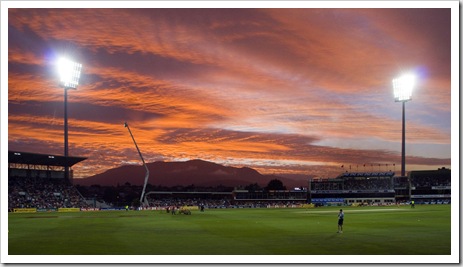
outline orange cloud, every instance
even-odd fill
[[[237,165],[247,165],[269,172],[335,171],[340,164],[361,164],[367,162],[398,162],[401,125],[400,104],[393,102],[391,80],[400,70],[413,66],[424,66],[425,71],[407,112],[407,144],[439,146],[440,154],[411,155],[414,165],[450,165],[450,151],[450,89],[449,60],[447,52],[434,52],[450,48],[436,41],[441,36],[445,37],[446,29],[439,33],[436,24],[445,26],[445,11],[415,9],[403,11],[374,9],[228,9],[9,9],[8,102],[9,146],[16,148],[34,147],[38,150],[51,150],[61,153],[62,135],[63,89],[59,87],[54,72],[53,54],[68,52],[81,59],[85,67],[79,88],[69,92],[69,115],[71,152],[90,157],[82,167],[76,166],[83,176],[138,159],[122,122],[128,121],[146,158],[150,160],[180,160],[197,158]],[[363,139],[367,144],[382,143],[367,149],[358,145]],[[428,22],[421,19],[429,12],[437,14]],[[414,20],[410,25],[403,26],[404,19]]]

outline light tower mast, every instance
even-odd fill
[[[145,201],[144,197],[147,183],[148,182],[149,174],[149,170],[146,164],[141,152],[139,148],[131,131],[127,122],[125,122],[124,125],[128,130],[136,147],[137,150],[142,161],[146,171],[145,176],[144,184],[142,192],[140,198],[140,204],[142,207]]]

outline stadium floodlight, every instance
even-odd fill
[[[396,102],[405,102],[411,100],[412,93],[415,83],[415,76],[412,74],[405,74],[398,78],[394,79],[393,78],[394,97]]]
[[[131,131],[127,122],[125,122],[124,125],[125,128],[127,128],[131,136],[137,150],[144,166],[146,171],[145,173],[145,177],[143,189],[140,198],[140,205],[143,206],[145,198],[144,200],[144,197],[146,188],[149,176],[149,170],[147,166],[140,150]]]
[[[79,82],[81,72],[82,68],[82,64],[74,62],[66,58],[60,58],[58,61],[58,69],[60,76],[60,85],[65,88],[74,89],[76,89]]]
[[[410,101],[411,99],[413,89],[415,85],[415,76],[412,74],[405,74],[393,80],[394,97],[396,102],[402,102],[402,148],[401,177],[405,176],[405,102]]]
[[[76,89],[79,83],[82,68],[82,64],[74,62],[66,58],[62,57],[57,61],[59,76],[60,74],[60,86],[64,88],[64,150],[65,162],[65,178],[69,181],[68,150],[68,125],[67,102],[67,93],[68,89]]]

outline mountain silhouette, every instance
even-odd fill
[[[300,186],[300,183],[288,178],[280,177],[273,175],[264,175],[251,168],[245,167],[240,168],[225,166],[211,162],[196,159],[183,162],[167,162],[159,161],[147,164],[150,174],[148,183],[152,185],[160,185],[170,187],[180,185],[185,186],[189,185],[202,186],[245,186],[251,184],[256,183],[263,187],[267,185],[270,180],[277,179],[281,180],[288,189],[294,186]],[[81,179],[74,179],[74,184],[88,186],[97,184],[104,186],[114,186],[129,183],[133,185],[144,185],[145,168],[141,165],[126,165],[117,167],[96,175]]]

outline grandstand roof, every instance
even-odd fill
[[[66,157],[62,156],[46,154],[41,154],[24,152],[12,151],[8,151],[8,162],[11,163],[26,164],[37,165],[56,166],[60,166],[64,167],[66,162]],[[85,157],[74,157],[68,156],[68,163],[70,167],[88,158]]]
[[[339,175],[338,177],[390,177],[394,176],[395,173],[393,172],[347,172]]]

